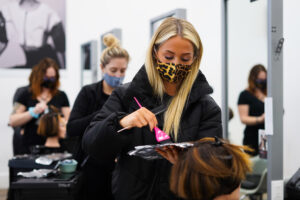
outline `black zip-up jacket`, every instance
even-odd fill
[[[169,175],[171,164],[165,159],[149,161],[138,157],[130,156],[126,154],[136,146],[157,143],[153,132],[150,132],[149,127],[135,128],[118,133],[116,132],[122,128],[119,123],[119,120],[128,114],[140,109],[132,97],[136,97],[140,101],[141,105],[150,110],[152,110],[162,105],[161,101],[153,95],[152,89],[148,80],[144,65],[136,75],[131,83],[126,84],[114,90],[112,94],[86,130],[83,139],[83,149],[89,154],[96,159],[101,159],[110,160],[118,157],[118,162],[114,172],[113,192],[116,200],[153,199],[157,200],[162,199],[177,199],[169,190]],[[195,81],[183,112],[177,142],[194,141],[198,140],[204,137],[211,137],[215,136],[222,137],[221,112],[220,108],[209,95],[213,91],[207,82],[205,77],[200,70]],[[157,116],[159,129],[163,127],[163,118]]]

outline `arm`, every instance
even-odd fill
[[[86,130],[83,136],[82,145],[83,149],[90,155],[97,159],[106,160],[116,159],[115,158],[122,150],[124,148],[129,146],[132,140],[133,135],[128,133],[132,132],[129,129],[143,127],[149,125],[151,131],[157,122],[155,115],[150,111],[143,107],[127,115],[124,113],[124,109],[125,105],[122,104],[122,99],[121,95],[123,88],[122,87],[115,89],[100,111],[92,121]],[[126,130],[120,133],[116,132],[124,127],[128,127],[129,130]]]
[[[65,66],[65,35],[63,27],[63,24],[60,22],[51,29],[50,34],[53,40],[57,54],[59,60],[62,68]]]
[[[10,117],[9,125],[13,127],[20,126],[24,125],[25,124],[30,121],[33,117],[31,115],[29,111],[26,111],[26,106],[23,105],[17,102],[14,105],[13,111]],[[35,105],[33,112],[37,114],[41,114],[47,107],[47,106],[45,103],[41,102]]]
[[[121,151],[123,147],[129,144],[131,135],[126,133],[127,131],[120,133],[116,131],[122,128],[119,124],[119,118],[126,113],[120,113],[124,110],[121,104],[121,95],[117,92],[121,89],[119,88],[115,89],[100,111],[95,117],[87,128],[83,136],[82,142],[82,146],[83,150],[96,159],[107,160],[115,159],[115,158]]]
[[[30,112],[26,111],[26,107],[23,105],[17,102],[15,102],[13,107],[13,111],[10,117],[9,121],[9,125],[13,127],[21,126],[21,125],[25,124],[32,119],[32,116],[28,113]]]
[[[264,123],[264,114],[262,114],[262,115],[258,117],[254,116],[249,116],[249,105],[245,104],[240,104],[239,106],[238,104],[238,109],[241,122],[246,125],[248,125],[250,126],[259,124]]]

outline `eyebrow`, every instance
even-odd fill
[[[169,50],[165,50],[168,52],[173,54],[175,53]],[[191,53],[183,53],[183,55],[189,55],[193,53]]]

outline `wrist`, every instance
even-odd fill
[[[259,117],[255,117],[256,123],[257,124],[259,124]]]
[[[40,115],[34,112],[34,107],[29,107],[28,112],[29,110],[29,113],[32,117],[37,119],[39,116]]]

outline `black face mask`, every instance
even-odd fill
[[[41,85],[42,87],[50,89],[54,89],[56,85],[56,78],[52,77],[50,78],[46,77],[45,76]]]
[[[260,89],[263,90],[265,90],[267,86],[267,80],[265,79],[266,80],[258,79],[255,81],[255,86]]]

